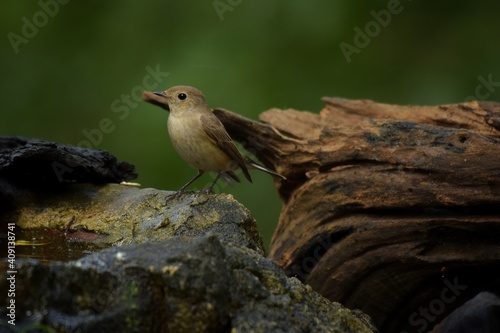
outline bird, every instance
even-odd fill
[[[169,111],[167,123],[169,135],[174,148],[181,157],[192,167],[199,172],[175,193],[172,197],[182,194],[186,188],[199,178],[206,172],[218,172],[212,183],[208,188],[201,190],[212,194],[214,186],[221,177],[231,185],[231,179],[240,182],[239,177],[233,172],[240,168],[247,180],[252,183],[252,179],[248,169],[254,168],[285,180],[284,176],[259,164],[240,152],[227,132],[223,124],[212,111],[209,107],[204,94],[199,90],[190,86],[175,86],[163,91],[145,91],[142,96],[145,101]]]

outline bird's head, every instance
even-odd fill
[[[179,113],[200,108],[208,108],[208,106],[203,93],[194,87],[186,86],[175,86],[163,91],[151,92],[145,91],[142,96],[143,99],[148,102],[161,107],[173,113]]]

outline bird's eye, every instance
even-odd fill
[[[181,100],[185,100],[187,97],[188,96],[184,93],[180,93],[178,96],[178,99]]]

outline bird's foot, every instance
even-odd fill
[[[182,189],[174,193],[167,196],[166,199],[165,203],[167,203],[172,200],[177,198],[183,195],[186,192]],[[213,188],[214,187],[208,187],[195,192],[195,194],[212,194],[214,193]]]
[[[168,202],[179,197],[183,194],[184,194],[184,191],[182,190],[181,190],[174,192],[174,193],[167,196],[165,202],[165,203],[169,203]]]
[[[207,187],[209,188],[205,188],[198,191],[198,193],[207,194],[213,194],[214,192],[212,187]]]

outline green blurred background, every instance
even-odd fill
[[[302,1],[164,1],[63,1],[5,1],[0,6],[2,109],[0,115],[0,135],[21,135],[77,145],[86,140],[92,147],[110,151],[120,159],[135,164],[142,187],[176,190],[196,173],[175,154],[168,138],[166,128],[167,112],[138,100],[137,96],[144,87],[143,81],[151,70],[159,69],[163,74],[147,79],[146,84],[160,90],[179,84],[195,86],[204,92],[211,106],[226,108],[254,119],[262,112],[272,107],[319,111],[323,106],[320,96],[335,96],[392,103],[429,105],[460,102],[471,98],[500,100],[500,19],[500,2],[402,1],[342,1],[334,0]],[[254,184],[244,182],[234,187],[219,189],[232,194],[253,212],[268,244],[277,222],[281,205],[270,176],[253,171]],[[112,121],[112,130],[90,143],[83,132],[97,128],[104,117]],[[358,49],[347,57],[340,47],[347,44]],[[199,188],[212,180],[208,175],[197,183]],[[366,29],[371,37],[355,36]]]

